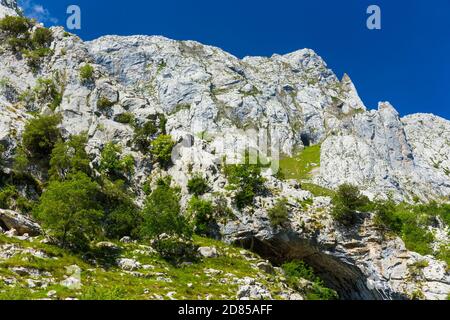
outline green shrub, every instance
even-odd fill
[[[433,252],[430,245],[434,242],[434,237],[432,233],[431,233],[423,227],[419,226],[412,221],[408,221],[410,222],[403,225],[401,236],[405,243],[406,247],[410,250],[418,253],[424,255],[432,254]]]
[[[122,151],[121,146],[113,142],[111,142],[106,144],[101,153],[100,166],[100,171],[109,174],[121,171],[122,168],[120,158]]]
[[[396,204],[391,200],[386,201],[380,201],[374,204],[374,210],[375,216],[374,220],[375,224],[379,226],[379,227],[383,227],[389,230],[398,234],[401,233],[403,226],[403,222],[401,218],[396,215]]]
[[[203,200],[193,196],[189,202],[187,212],[192,218],[194,222],[194,230],[196,234],[204,236],[209,236],[211,229],[215,228],[216,224],[213,205],[211,201]]]
[[[133,127],[135,119],[135,118],[133,114],[129,112],[126,112],[121,114],[117,116],[116,116],[114,120],[119,123],[132,125]]]
[[[101,204],[105,213],[102,225],[104,229],[105,233],[108,238],[119,239],[125,236],[130,236],[136,238],[139,236],[139,229],[142,224],[142,216],[140,211],[134,202],[133,194],[128,190],[123,180],[111,181],[103,176],[100,180],[101,192],[98,200]]]
[[[208,183],[206,179],[199,175],[194,176],[191,180],[189,180],[187,185],[189,193],[198,196],[204,195],[209,189]]]
[[[24,56],[27,60],[27,64],[33,72],[37,72],[40,68],[42,63],[42,59],[53,54],[52,50],[48,48],[37,48],[39,49],[28,50],[24,50],[23,52]]]
[[[59,90],[54,80],[50,79],[39,78],[37,81],[37,84],[33,91],[40,101],[48,101],[48,107],[54,112],[58,106],[59,107],[62,101],[63,97],[63,89]]]
[[[11,37],[7,39],[6,42],[13,53],[18,53],[23,51],[24,50],[28,50],[29,48],[30,40],[27,38],[19,38]]]
[[[222,195],[215,195],[214,198],[214,216],[216,220],[225,223],[229,220],[231,219],[235,219],[236,218],[231,208],[229,207],[228,202],[226,197]]]
[[[198,247],[193,243],[191,239],[183,237],[162,235],[152,240],[151,244],[153,249],[158,252],[161,257],[166,260],[175,264],[178,264],[185,261],[195,261],[197,253]]]
[[[90,166],[90,160],[88,155],[85,150],[87,142],[87,135],[83,134],[81,135],[73,136],[66,142],[59,140],[56,144],[51,154],[49,175],[51,179],[64,180],[69,174],[73,174],[77,172],[82,172],[89,175],[91,171]]]
[[[268,214],[271,224],[273,227],[282,226],[288,222],[289,222],[289,212],[287,199],[283,198],[284,199],[279,199],[276,203],[272,208],[268,210]]]
[[[37,28],[34,32],[31,39],[34,46],[38,48],[40,47],[42,48],[49,47],[53,40],[53,36],[51,31],[50,29],[41,27],[42,28]]]
[[[0,19],[0,31],[7,34],[9,36],[14,37],[18,37],[27,33],[32,26],[32,21],[24,17],[18,16],[7,16],[2,19]]]
[[[438,204],[434,202],[427,204],[414,204],[401,203],[397,204],[390,200],[386,201],[379,201],[374,204],[375,219],[375,223],[379,226],[389,230],[402,238],[406,246],[409,250],[417,252],[423,255],[429,255],[434,253],[432,249],[432,244],[435,239],[433,235],[427,228],[435,223],[438,217],[448,226],[449,204]]]
[[[332,213],[335,220],[345,225],[350,226],[355,224],[358,220],[358,211],[363,209],[369,204],[369,200],[366,196],[362,195],[357,187],[349,184],[344,184],[339,187],[333,200],[334,207]]]
[[[108,98],[104,97],[100,97],[97,101],[97,106],[100,110],[104,110],[109,108],[113,106],[116,103],[114,102],[109,100]]]
[[[134,125],[135,130],[134,135],[134,142],[139,149],[143,151],[147,151],[151,147],[151,142],[155,135],[159,133],[161,134],[165,134],[165,127],[166,119],[164,115],[160,114],[151,117],[148,121],[141,125]]]
[[[27,155],[25,151],[22,147],[19,147],[16,151],[15,153],[13,167],[14,171],[19,174],[23,174],[27,172],[29,165],[29,160]]]
[[[94,73],[95,69],[90,64],[86,64],[80,68],[80,78],[82,82],[89,82],[93,81],[94,77]]]
[[[11,185],[8,185],[0,189],[0,209],[3,209],[19,211],[23,213],[27,213],[31,211],[33,206],[32,202],[27,199],[21,195],[15,186]]]
[[[172,151],[176,143],[172,139],[171,135],[159,135],[151,144],[151,153],[156,161],[160,163],[164,167],[168,167],[171,163]]]
[[[36,217],[51,236],[60,241],[62,246],[66,248],[79,249],[84,249],[88,247],[90,242],[101,235],[100,222],[103,216],[103,212],[98,201],[99,188],[98,184],[91,180],[86,174],[80,172],[70,176],[64,181],[60,181],[54,180],[49,183],[48,187],[41,196],[39,204],[34,211]]]
[[[134,174],[135,170],[135,160],[133,156],[129,154],[127,155],[125,155],[121,160],[121,165],[122,171],[126,174],[130,175]]]
[[[282,265],[282,269],[284,270],[289,285],[295,289],[301,291],[305,291],[308,300],[334,300],[338,299],[337,293],[333,290],[326,287],[321,279],[315,275],[314,270],[304,262],[299,260],[295,260]],[[306,288],[299,287],[299,282],[302,278],[311,282],[311,285]]]
[[[117,144],[110,142],[104,147],[101,153],[100,166],[99,168],[101,172],[111,175],[116,176],[120,176],[124,174],[134,174],[135,160],[132,155],[127,155],[121,158],[122,148]]]
[[[261,166],[258,164],[241,164],[237,165],[229,165],[225,166],[224,172],[228,179],[231,188],[237,190],[235,198],[235,202],[238,209],[242,209],[253,203],[255,196],[265,191],[264,182],[265,184],[265,179],[261,175]]]
[[[129,236],[135,238],[139,236],[139,222],[141,222],[141,218],[139,210],[131,205],[123,204],[116,208],[107,216],[105,224],[105,228],[106,234],[108,238],[121,239],[122,237]]]
[[[43,58],[53,53],[49,48],[49,47],[53,39],[52,33],[49,29],[41,27],[36,28],[32,36],[29,31],[32,26],[35,23],[24,17],[6,17],[0,20],[0,30],[8,36],[6,40],[8,45],[14,53],[23,53],[27,61],[28,66],[35,72],[39,69]]]
[[[170,187],[170,180],[164,180],[160,179],[154,191],[147,197],[143,211],[143,216],[144,222],[142,228],[142,234],[144,238],[155,238],[162,234],[186,237],[190,238],[192,234],[192,230],[186,218],[181,214],[180,201],[180,193],[179,189]]]
[[[62,118],[58,115],[45,116],[41,115],[27,122],[23,135],[22,142],[23,147],[30,153],[32,157],[39,158],[48,158],[50,155],[55,145],[60,138],[60,132],[58,126]]]

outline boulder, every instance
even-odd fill
[[[22,235],[27,234],[31,236],[37,236],[41,234],[42,230],[40,226],[32,220],[24,215],[14,211],[0,209],[0,221],[3,225],[7,227],[8,230],[15,229],[18,235]]]
[[[106,241],[104,242],[100,242],[96,244],[96,247],[103,250],[118,251],[120,251],[122,248],[119,246],[111,242],[106,242]]]
[[[133,259],[123,258],[117,260],[117,264],[122,270],[129,271],[133,271],[137,269],[141,268],[141,263]]]
[[[257,265],[257,266],[260,270],[265,272],[269,274],[273,274],[275,272],[273,266],[268,262],[259,262]]]
[[[202,257],[207,258],[214,258],[218,257],[217,249],[214,247],[200,247],[198,250],[199,253]]]

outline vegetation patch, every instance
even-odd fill
[[[268,210],[268,214],[271,224],[273,227],[282,226],[288,222],[289,220],[289,212],[288,203],[287,199],[282,198],[284,199],[279,199],[276,203],[272,208]]]
[[[321,145],[314,145],[316,146],[304,147],[306,148],[297,155],[297,156],[289,158],[284,158],[280,160],[280,169],[286,179],[294,179],[299,181],[306,180],[310,179],[312,170],[320,166],[320,161]]]
[[[172,161],[172,151],[175,146],[176,142],[172,138],[170,135],[161,135],[151,142],[151,147],[150,151],[155,160],[161,164],[161,166],[166,168],[171,165]]]
[[[0,33],[4,35],[6,39],[5,43],[8,45],[13,52],[21,54],[27,59],[27,63],[33,72],[37,72],[39,69],[43,58],[53,54],[53,51],[49,48],[53,40],[53,36],[51,30],[38,25],[37,27],[35,22],[23,16],[7,16],[0,20]],[[33,26],[36,26],[33,32],[32,31]]]
[[[266,180],[260,175],[263,167],[261,164],[250,164],[248,155],[246,155],[246,159],[244,164],[228,165],[224,165],[224,173],[228,180],[229,188],[236,191],[235,198],[234,198],[237,208],[241,210],[253,203],[255,196],[266,191],[264,184]]]
[[[84,64],[80,69],[80,78],[83,83],[89,83],[93,81],[94,79],[94,72],[95,70],[93,66],[89,64]]]
[[[338,294],[333,290],[326,287],[323,282],[319,277],[315,275],[314,270],[304,262],[299,260],[295,260],[284,264],[282,267],[286,275],[289,285],[299,291],[304,291],[308,300],[334,300],[338,299]],[[305,285],[304,280],[308,281],[309,283]]]
[[[359,211],[365,210],[369,204],[369,200],[366,196],[362,195],[357,187],[349,184],[344,184],[339,187],[333,200],[334,206],[332,212],[334,219],[346,226],[351,226],[355,224],[359,219]]]
[[[195,196],[199,196],[203,195],[208,192],[209,188],[208,181],[200,175],[199,174],[194,176],[188,181],[187,187],[190,194],[194,194]]]

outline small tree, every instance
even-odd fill
[[[209,189],[209,187],[206,179],[199,175],[195,175],[192,179],[189,180],[187,185],[189,193],[198,196],[204,195]]]
[[[192,233],[192,230],[185,217],[181,215],[180,200],[180,194],[179,189],[170,187],[170,180],[166,180],[160,179],[154,191],[147,197],[143,212],[144,224],[143,222],[142,232],[143,236],[149,238],[153,238],[163,234],[187,237],[191,237]]]
[[[87,141],[87,136],[83,134],[71,137],[68,141],[65,142],[61,140],[57,142],[52,152],[50,160],[50,167],[49,174],[51,179],[63,180],[70,174],[78,172],[83,172],[89,175],[91,171],[90,166],[90,160],[88,155],[85,150]]]
[[[121,167],[120,156],[122,152],[122,148],[117,144],[113,142],[110,142],[106,144],[101,153],[100,166],[100,171],[109,174],[120,171]]]
[[[106,234],[109,238],[119,239],[125,236],[131,236],[135,238],[139,236],[139,229],[142,224],[142,214],[133,201],[132,194],[128,192],[124,183],[122,180],[117,180],[112,182],[107,179],[103,178],[101,185],[102,189],[101,202],[104,208],[105,212],[104,226]]]
[[[225,166],[225,174],[231,187],[232,188],[237,190],[235,198],[236,205],[240,210],[252,204],[256,195],[262,193],[265,189],[264,185],[265,179],[261,175],[261,165],[257,164],[248,164],[246,160],[246,164],[232,165]]]
[[[170,135],[159,135],[151,144],[151,153],[155,159],[157,161],[164,167],[168,167],[171,163],[172,151],[175,145],[175,143]]]
[[[283,198],[284,199],[279,199],[276,203],[272,208],[268,210],[268,215],[272,226],[274,227],[283,225],[289,221],[289,212],[287,199]]]
[[[89,242],[99,237],[101,232],[100,223],[103,213],[102,209],[98,201],[99,186],[84,173],[79,172],[72,175],[62,182],[55,180],[50,182],[47,188],[42,195],[38,206],[34,209],[34,214],[51,235],[61,242],[62,247],[77,249],[83,249],[89,246]]]
[[[100,171],[109,175],[118,176],[123,176],[123,174],[134,174],[135,160],[132,155],[127,155],[122,157],[122,148],[117,144],[110,142],[104,148],[101,153],[100,166]]]
[[[58,126],[62,118],[58,115],[51,115],[49,116],[39,116],[31,120],[26,124],[22,140],[23,147],[34,157],[39,158],[48,158],[60,137],[60,132]]]
[[[336,195],[333,200],[334,206],[332,213],[333,216],[336,220],[345,225],[352,225],[356,223],[358,217],[356,212],[359,210],[363,210],[369,203],[369,199],[365,196],[360,193],[358,187],[348,184],[342,184],[338,189]]]

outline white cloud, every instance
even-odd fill
[[[19,0],[19,5],[23,10],[24,13],[27,17],[35,19],[40,22],[45,24],[47,23],[56,24],[58,23],[58,19],[51,15],[51,14],[48,9],[46,9],[43,5],[36,3],[32,0]]]

